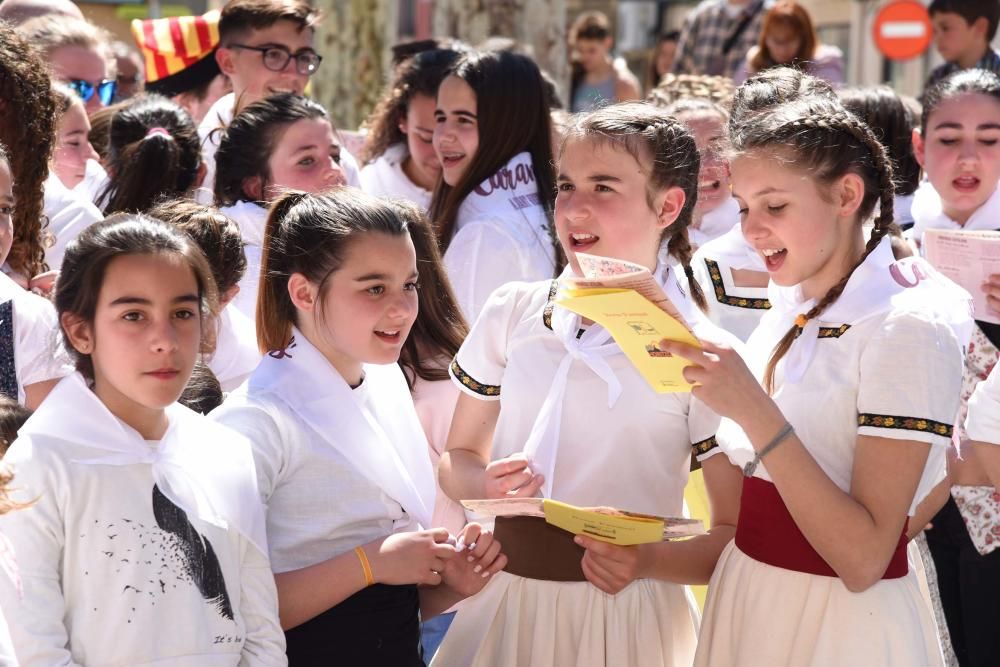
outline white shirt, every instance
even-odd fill
[[[693,445],[699,445],[699,459],[720,452],[706,449],[714,443],[719,417],[689,393],[657,394],[621,352],[604,358],[623,389],[610,408],[608,384],[581,360],[574,359],[570,365],[564,395],[550,498],[582,506],[611,506],[631,511],[668,516],[681,516]],[[493,461],[523,451],[557,369],[568,352],[551,327],[556,297],[555,280],[530,283],[510,283],[497,290],[487,303],[451,366],[452,377],[464,393],[481,400],[499,400],[501,405],[490,456]],[[716,341],[729,339],[703,318],[694,318],[695,334]]]
[[[968,402],[968,414],[965,425],[968,436],[972,440],[1000,445],[1000,372],[997,365],[990,373],[987,379],[978,384]]]
[[[705,295],[708,308],[708,317],[714,323],[745,342],[770,307],[767,297],[767,287],[755,287],[735,286],[732,270],[750,270],[766,274],[766,267],[760,256],[746,241],[740,226],[736,225],[723,235],[699,247],[692,258],[691,265],[696,279]]]
[[[858,435],[918,441],[933,445],[908,513],[912,515],[917,505],[945,474],[946,454],[958,408],[963,366],[962,351],[972,324],[967,311],[968,296],[955,286],[937,289],[945,279],[918,257],[894,263],[889,239],[885,239],[852,276],[841,298],[845,301],[838,313],[837,302],[805,329],[776,367],[774,400],[824,473],[846,493],[850,489]],[[788,331],[796,315],[808,310],[810,303],[793,304],[798,288],[770,285],[771,308],[746,343],[748,368],[763,382],[765,367],[777,342]],[[739,426],[724,418],[718,439],[735,465],[742,467],[753,458],[753,449]],[[913,266],[919,263],[926,278],[908,289],[902,285],[916,282]],[[753,473],[770,482],[765,461]],[[791,368],[802,376],[793,381],[787,375]],[[813,351],[803,365],[803,351]]]
[[[80,197],[98,206],[101,205],[98,199],[109,183],[109,177],[103,166],[96,160],[91,159],[86,162],[84,179],[71,190]]]
[[[434,482],[425,439],[399,366],[365,366],[365,381],[352,391],[340,375],[300,332],[294,329],[294,339],[287,349],[267,354],[249,380],[212,413],[210,417],[244,434],[252,442],[260,492],[267,507],[267,530],[272,567],[278,573],[300,569],[334,557],[394,532],[418,529],[420,522],[429,525],[434,499]],[[389,437],[381,437],[374,428],[383,429]]]
[[[248,444],[240,437],[179,406],[168,408],[171,425],[162,441],[150,442],[111,415],[76,374],[62,381],[23,428],[4,460],[14,467],[19,500],[37,499],[30,509],[0,516],[0,528],[16,549],[24,593],[21,598],[5,576],[0,579],[0,598],[22,667],[151,665],[268,667],[285,664],[284,639],[277,617],[277,592],[266,555],[251,541],[263,535],[263,512],[247,505],[258,501]],[[211,446],[216,452],[204,462],[210,469],[194,476],[191,468],[172,467],[173,453]],[[128,462],[122,443],[149,458],[147,462]],[[101,433],[117,444],[109,451]],[[225,513],[224,522],[212,517],[217,510]]]
[[[689,239],[691,244],[697,248],[725,234],[740,223],[739,206],[735,198],[729,197],[714,209],[704,214],[698,227],[689,227]]]
[[[13,354],[13,369],[17,387],[17,401],[23,404],[25,400],[24,387],[44,381],[62,377],[74,371],[72,362],[62,346],[56,313],[50,302],[22,288],[6,275],[0,273],[0,308],[6,311],[8,302],[12,315],[12,330]],[[0,313],[0,335],[7,337],[7,318]],[[4,373],[5,364],[0,364],[0,373]],[[5,347],[0,340],[0,351]]]
[[[218,330],[215,350],[207,364],[220,383],[222,390],[227,393],[233,391],[247,379],[260,361],[261,357],[257,344],[254,323],[231,302],[223,309],[218,318]]]
[[[256,203],[240,201],[231,206],[221,207],[220,212],[236,222],[240,229],[243,240],[247,266],[244,276],[239,283],[240,290],[230,303],[254,324],[260,276],[263,242],[268,210]]]
[[[403,169],[403,164],[409,155],[406,144],[400,143],[389,147],[386,151],[372,162],[362,168],[360,172],[360,187],[366,192],[376,196],[401,198],[409,200],[426,212],[429,208],[433,193],[410,181]]]
[[[535,281],[553,277],[555,270],[555,253],[549,230],[549,222],[538,195],[529,153],[524,152],[515,156],[493,176],[471,192],[459,207],[454,235],[444,256],[444,264],[459,304],[467,321],[474,322],[488,299],[495,289],[511,281]]]
[[[88,197],[80,195],[77,191],[66,188],[54,173],[50,173],[44,184],[44,213],[49,223],[43,231],[53,235],[54,245],[45,249],[45,260],[50,269],[56,270],[60,268],[67,245],[79,235],[86,228],[105,217]]]

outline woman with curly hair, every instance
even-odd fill
[[[45,270],[42,228],[43,186],[48,174],[48,164],[56,134],[56,115],[47,67],[12,27],[0,22],[0,109],[14,113],[0,113],[0,141],[19,159],[11,161],[16,207],[13,213],[14,238],[4,270],[26,288],[31,278]]]
[[[437,88],[462,53],[452,48],[436,48],[418,53],[400,65],[393,80],[367,122],[369,129],[362,157],[364,165],[360,175],[362,189],[373,195],[402,197],[412,201],[425,210],[429,207],[432,194],[441,172],[441,165],[432,145],[432,137],[436,123],[434,115]]]

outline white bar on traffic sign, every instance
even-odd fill
[[[880,28],[880,33],[883,38],[922,38],[926,33],[926,26],[923,22],[917,21],[895,21],[884,23]]]

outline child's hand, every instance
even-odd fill
[[[989,277],[987,282],[983,284],[983,290],[986,292],[987,304],[994,315],[1000,316],[1000,274],[994,274]]]
[[[507,563],[507,557],[501,551],[501,545],[489,531],[484,531],[478,523],[469,523],[459,535],[456,547],[461,549],[454,558],[447,562],[442,574],[443,583],[463,597],[468,597],[477,593],[487,584],[491,576],[505,567]]]
[[[641,572],[644,567],[645,552],[642,545],[634,546],[619,546],[581,535],[574,537],[575,542],[586,550],[582,563],[583,572],[589,582],[602,591],[612,595],[617,594],[637,578],[641,578]]]
[[[486,466],[485,473],[485,484],[486,498],[491,499],[514,497],[533,497],[540,489],[544,481],[543,475],[535,475],[529,467],[528,462],[523,454],[518,453],[506,458],[493,461]]]
[[[679,342],[664,340],[659,343],[660,349],[692,362],[683,371],[684,378],[690,383],[699,385],[692,388],[692,394],[721,416],[730,418],[742,425],[746,418],[758,412],[762,403],[771,401],[738,353],[729,347],[702,340],[702,349]]]
[[[450,536],[447,530],[442,529],[401,533],[397,533],[363,546],[370,562],[373,577],[377,583],[395,585],[418,584],[434,586],[442,582],[441,574],[448,562],[456,557],[456,551],[448,541]]]

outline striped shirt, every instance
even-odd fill
[[[738,12],[728,5],[728,0],[704,0],[690,12],[685,19],[673,69],[677,74],[719,75],[733,77],[745,59],[750,48],[758,42],[765,13],[771,2],[763,0],[751,0]],[[748,16],[752,17],[735,40],[728,52],[723,53],[724,46]]]

